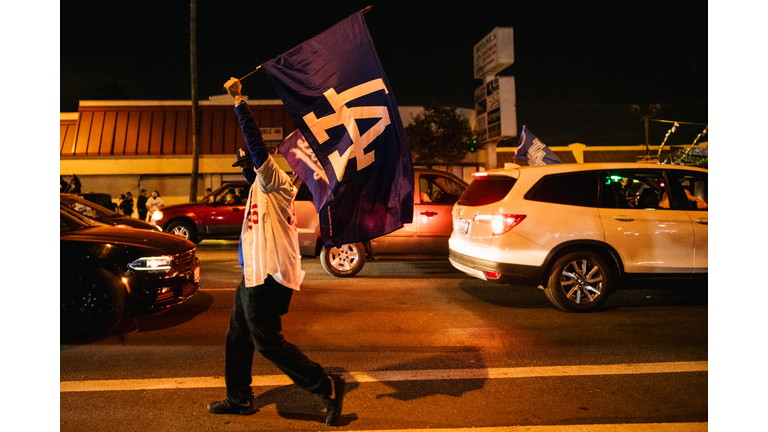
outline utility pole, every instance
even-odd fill
[[[199,161],[199,127],[198,118],[197,71],[196,44],[196,0],[190,0],[190,58],[191,80],[191,117],[193,154],[191,180],[189,198],[189,202],[197,202]]]
[[[648,113],[645,115],[641,115],[640,111],[640,107],[637,105],[632,105],[632,110],[640,116],[644,120],[645,136],[645,143],[647,152],[647,156],[650,157],[649,136],[649,119],[654,116],[657,110],[661,108],[659,104],[653,104],[648,106]]]

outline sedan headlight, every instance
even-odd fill
[[[167,256],[145,257],[140,258],[129,264],[129,267],[134,270],[140,271],[161,272],[166,272],[172,269],[173,256],[165,255]]]
[[[163,219],[163,215],[162,211],[158,210],[155,210],[152,215],[151,217],[151,221],[154,222]]]

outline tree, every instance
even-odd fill
[[[444,107],[433,103],[425,106],[424,111],[414,117],[412,123],[405,128],[414,158],[414,164],[428,166],[439,165],[455,166],[462,162],[467,155],[473,142],[473,133],[468,119],[463,116],[453,107]]]

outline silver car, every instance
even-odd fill
[[[413,222],[389,234],[368,241],[328,248],[324,247],[320,238],[318,216],[312,200],[312,196],[305,184],[301,184],[295,203],[301,254],[305,256],[320,256],[321,263],[326,272],[337,277],[353,277],[363,268],[367,257],[398,254],[424,254],[447,257],[449,252],[448,243],[453,227],[451,212],[453,206],[467,187],[467,183],[456,176],[444,171],[419,168],[414,168],[414,199]]]

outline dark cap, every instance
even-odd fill
[[[237,161],[232,165],[233,167],[242,166],[246,162],[252,162],[251,156],[247,147],[248,146],[244,144],[238,147],[236,151]]]

